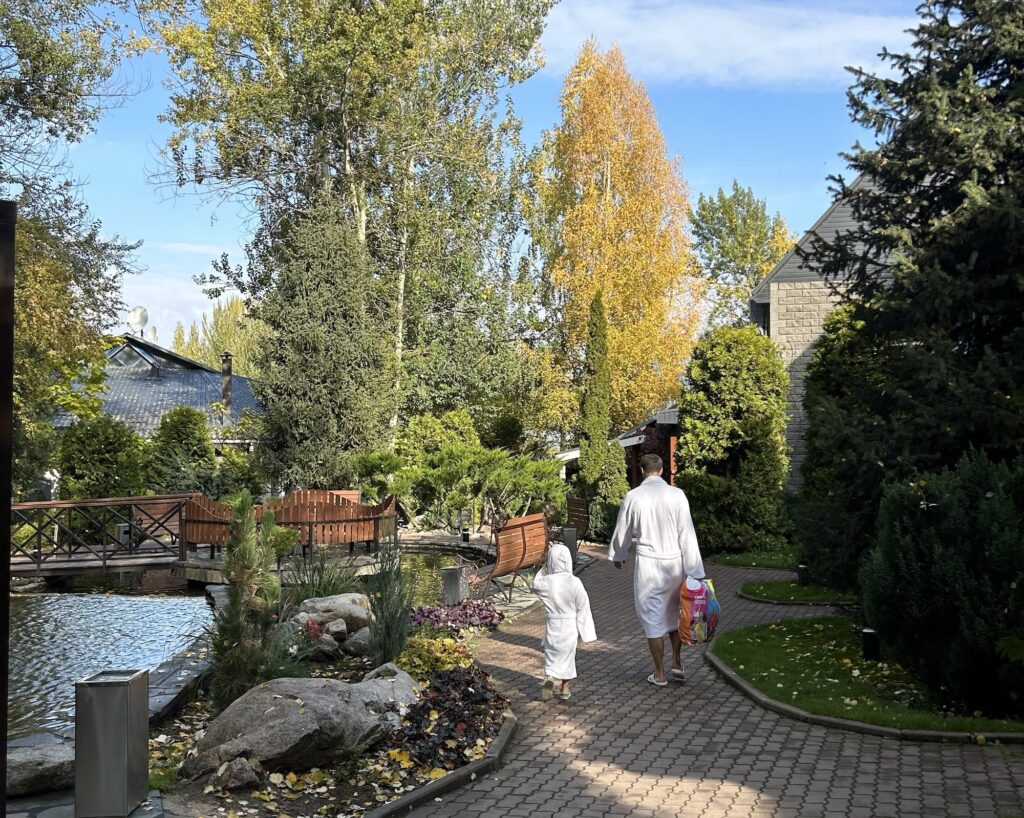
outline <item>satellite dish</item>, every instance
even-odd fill
[[[157,330],[155,326],[150,326],[146,331],[144,336],[146,340],[152,343],[157,343]]]
[[[148,322],[148,313],[145,307],[137,306],[131,309],[128,316],[128,324],[133,333],[140,333]]]

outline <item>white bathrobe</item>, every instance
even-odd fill
[[[681,489],[670,486],[659,476],[650,476],[627,494],[620,509],[615,530],[611,539],[608,560],[625,561],[635,536],[637,542],[634,581],[635,608],[648,638],[658,638],[678,629],[680,609],[679,594],[685,577],[704,578],[705,573],[687,498]]]
[[[545,566],[538,571],[534,580],[533,589],[543,602],[546,610],[546,626],[542,646],[544,653],[545,675],[560,680],[576,679],[575,657],[578,639],[587,642],[596,641],[596,634],[587,593],[580,579],[573,575],[571,556],[568,548],[559,543],[552,543],[549,549]]]

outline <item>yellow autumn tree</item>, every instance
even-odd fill
[[[533,215],[534,240],[541,251],[553,340],[569,370],[576,376],[583,358],[590,304],[596,292],[603,292],[608,324],[608,355],[611,374],[611,417],[614,428],[628,427],[675,397],[699,322],[698,304],[703,286],[687,234],[688,200],[678,161],[670,158],[651,102],[641,82],[633,81],[617,46],[601,53],[593,40],[586,43],[565,82],[561,98],[562,124],[547,134],[534,166],[535,211]]]

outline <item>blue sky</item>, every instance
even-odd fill
[[[900,51],[910,41],[904,30],[915,24],[914,0],[833,0],[810,2],[759,0],[563,0],[550,15],[542,43],[546,66],[513,94],[528,145],[558,121],[560,85],[581,44],[592,34],[603,47],[617,41],[634,76],[646,83],[671,153],[679,156],[692,198],[738,181],[749,187],[798,232],[806,230],[829,203],[826,176],[844,169],[838,154],[866,136],[849,121],[845,95],[849,80],[844,65],[877,66],[876,54],[883,46]],[[95,133],[70,152],[74,173],[85,182],[84,196],[106,232],[145,242],[137,255],[146,271],[125,281],[124,296],[128,306],[146,305],[161,342],[169,344],[175,323],[197,320],[210,303],[191,279],[223,251],[238,259],[248,233],[242,212],[236,205],[209,202],[154,184],[150,176],[159,168],[158,153],[169,131],[157,120],[168,100],[162,81],[168,72],[161,56],[149,55],[130,70],[147,87],[121,107],[105,114]]]

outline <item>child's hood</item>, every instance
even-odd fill
[[[546,563],[546,574],[551,575],[561,573],[565,573],[572,574],[572,562],[571,555],[568,549],[565,545],[558,543],[552,543],[549,547]]]

